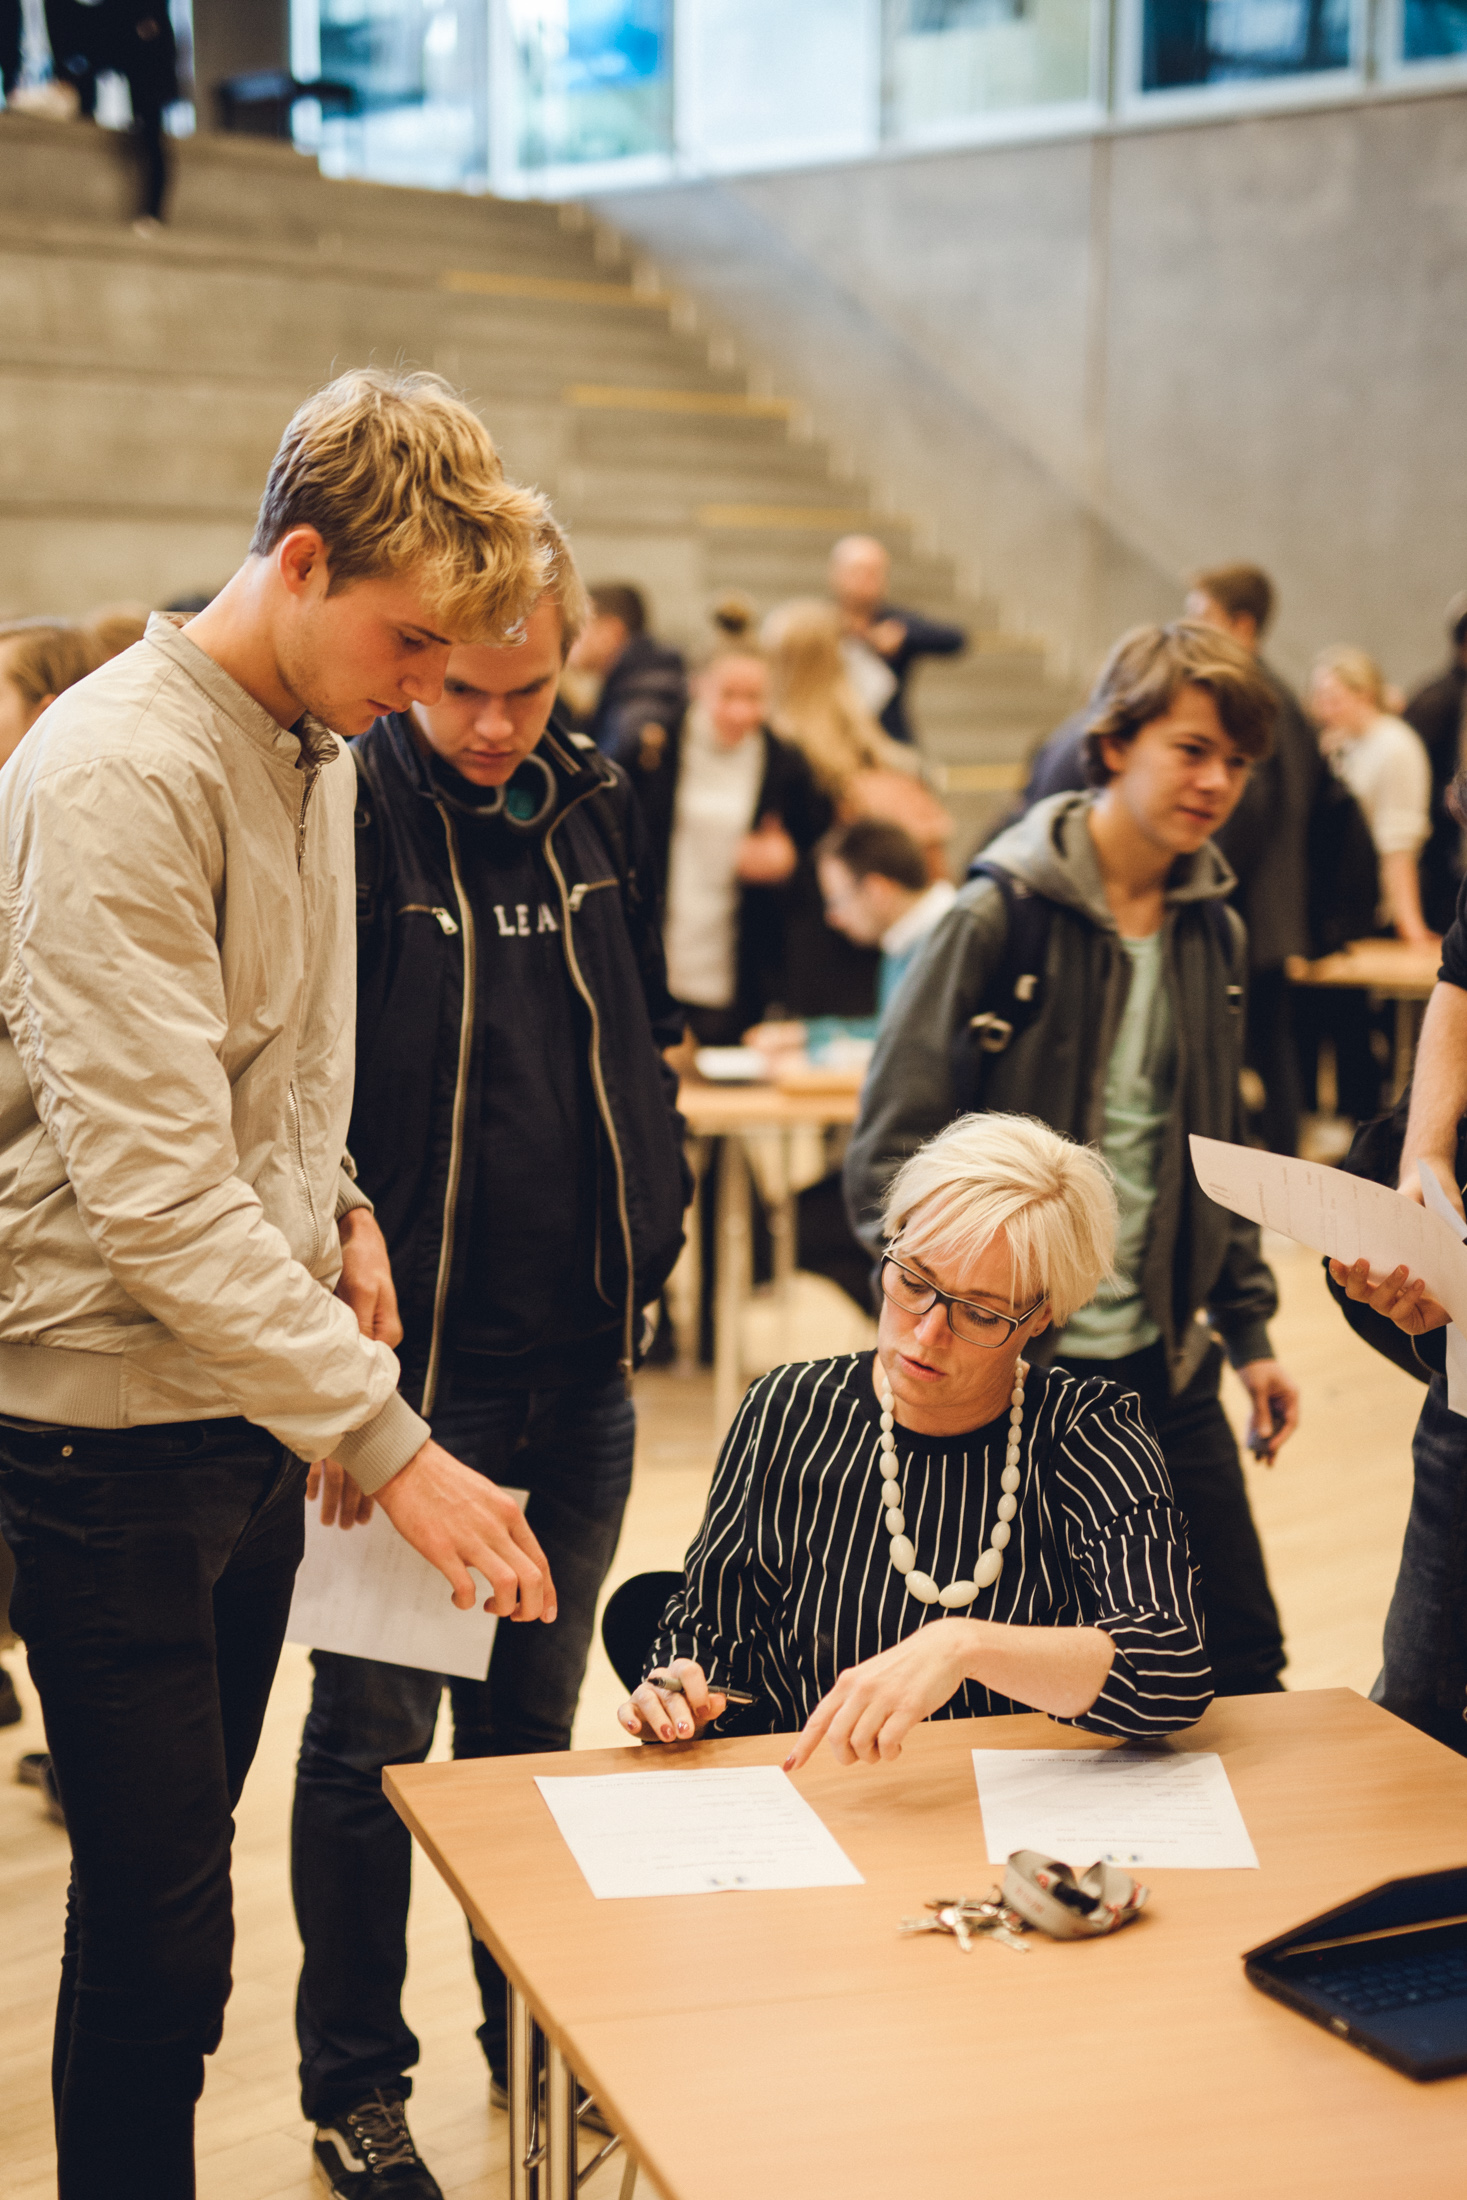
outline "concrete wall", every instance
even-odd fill
[[[1409,682],[1442,652],[1440,610],[1467,575],[1467,93],[1027,145],[962,151],[601,197],[595,208],[708,307],[900,509],[921,513],[970,586],[996,594],[1010,624],[1036,626],[1068,661],[1083,667],[1129,619],[1173,611],[1184,574],[1196,564],[1250,557],[1273,571],[1283,598],[1274,654],[1296,675],[1319,645],[1348,637],[1379,653],[1392,676]]]

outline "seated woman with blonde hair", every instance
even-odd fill
[[[689,1740],[730,1709],[725,1732],[802,1732],[786,1766],[803,1764],[823,1737],[842,1764],[896,1757],[910,1728],[928,1718],[1039,1710],[1104,1736],[1161,1737],[1196,1721],[1212,1694],[1183,1521],[1136,1397],[1105,1380],[1040,1368],[1024,1357],[1031,1340],[1069,1320],[1111,1270],[1118,1221],[1109,1172],[1099,1156],[1023,1116],[964,1116],[912,1155],[894,1178],[884,1219],[883,1299],[876,1351],[779,1368],[751,1387],[725,1443],[700,1529],[643,1668],[647,1677],[618,1714],[624,1729],[647,1742]],[[724,1688],[751,1694],[753,1705],[729,1708]]]

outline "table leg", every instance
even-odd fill
[[[678,1372],[686,1376],[696,1373],[699,1357],[702,1297],[702,1254],[700,1192],[711,1149],[710,1139],[689,1136],[686,1149],[694,1184],[693,1197],[685,1218],[685,1243],[665,1288],[674,1328]]]
[[[509,2200],[538,2200],[542,2183],[538,2168],[543,2157],[541,2145],[540,2080],[545,2041],[525,1997],[511,1985],[509,1989],[509,2026],[507,2083],[509,2134]]]
[[[546,2177],[543,2189],[545,2200],[577,2200],[577,2083],[574,2071],[553,2042],[547,2042],[545,2064]]]
[[[777,1295],[784,1315],[788,1319],[797,1252],[796,1241],[797,1233],[795,1199],[791,1184],[792,1170],[791,1133],[787,1127],[778,1132],[778,1158],[775,1196],[769,1212],[769,1225],[772,1243],[772,1272]]]
[[[717,1264],[715,1314],[715,1422],[717,1439],[721,1442],[739,1403],[742,1363],[741,1320],[749,1289],[751,1242],[751,1186],[747,1159],[740,1137],[727,1134],[721,1143],[717,1189]]]

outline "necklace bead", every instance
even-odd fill
[[[1016,1490],[1020,1487],[1024,1385],[1028,1367],[1020,1360],[1015,1370],[998,1516],[972,1578],[958,1580],[941,1589],[932,1576],[917,1568],[915,1545],[906,1532],[900,1469],[896,1454],[894,1400],[878,1360],[880,1412],[879,1462],[883,1478],[881,1492],[890,1544],[890,1567],[903,1578],[906,1592],[923,1605],[937,1604],[946,1610],[960,1610],[972,1603],[980,1592],[998,1581],[1017,1508]]]

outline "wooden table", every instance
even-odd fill
[[[1393,939],[1367,939],[1347,945],[1342,951],[1319,959],[1290,958],[1286,973],[1293,984],[1331,988],[1362,988],[1395,1003],[1395,1039],[1391,1101],[1399,1098],[1409,1080],[1420,1023],[1421,1007],[1434,988],[1440,963],[1440,944],[1420,945]]]
[[[386,1790],[507,1972],[521,2047],[542,2027],[550,2066],[548,2184],[513,2165],[511,2194],[565,2200],[572,2068],[593,2090],[666,2200],[896,2200],[945,2194],[1016,2200],[1460,2200],[1467,2188],[1467,2077],[1420,2086],[1343,2044],[1247,1984],[1240,1959],[1247,1948],[1387,1877],[1467,1862],[1467,1763],[1345,1689],[1223,1701],[1170,1747],[1220,1750],[1261,1862],[1259,1871],[1152,1873],[1149,1913],[1115,1939],[1065,1945],[1033,1937],[1031,1954],[897,1936],[896,1923],[935,1893],[986,1895],[991,1883],[969,1754],[971,1747],[1093,1747],[1093,1738],[1036,1716],[930,1724],[916,1731],[897,1765],[843,1770],[822,1753],[798,1784],[866,1878],[864,1887],[597,1903],[553,1828],[534,1775],[780,1762],[785,1738],[388,1768]],[[523,2157],[528,2098],[512,2117],[512,2139]]]
[[[768,1212],[776,1289],[787,1290],[796,1264],[795,1208],[789,1169],[790,1133],[799,1128],[827,1129],[856,1122],[862,1074],[829,1074],[810,1084],[715,1084],[690,1076],[680,1084],[679,1107],[687,1122],[694,1175],[700,1181],[715,1139],[722,1140],[716,1197],[715,1362],[715,1428],[720,1442],[738,1405],[744,1383],[741,1336],[743,1309],[750,1294],[753,1180],[747,1148],[757,1140],[775,1145],[780,1189]],[[686,1362],[696,1358],[701,1286],[700,1240],[695,1220],[691,1220],[686,1245],[670,1287],[680,1353]]]

